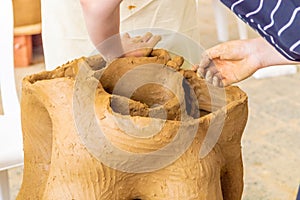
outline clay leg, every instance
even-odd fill
[[[23,134],[25,159],[24,168],[23,181],[21,189],[18,195],[17,199],[40,199],[45,187],[49,172],[49,168],[51,160],[52,136],[52,123],[50,118],[48,112],[42,102],[35,97],[30,90],[23,89],[22,100],[22,118]]]

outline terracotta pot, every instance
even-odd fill
[[[22,103],[22,118],[25,159],[23,183],[17,199],[99,199],[103,200],[120,199],[129,200],[140,199],[144,200],[197,199],[231,199],[241,199],[243,187],[243,170],[241,150],[241,138],[247,119],[247,95],[234,85],[223,89],[213,87],[200,78],[192,71],[179,69],[183,61],[181,57],[172,57],[165,50],[154,50],[150,57],[135,58],[133,57],[117,59],[107,67],[103,69],[105,62],[98,56],[77,59],[49,72],[44,72],[26,77],[23,81]]]

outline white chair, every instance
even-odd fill
[[[229,37],[228,28],[228,21],[226,11],[227,13],[227,11],[224,5],[218,0],[212,0],[212,4],[214,11],[215,18],[216,22],[218,39],[221,43],[222,42],[228,41]],[[239,38],[242,39],[247,39],[248,37],[246,25],[242,20],[237,17],[237,23],[239,34]]]
[[[13,42],[13,15],[12,0],[0,0],[0,58],[0,84],[2,100],[2,106],[4,111],[4,115],[0,115],[0,200],[9,200],[9,192],[8,169],[18,166],[23,165],[23,149],[21,125],[20,112],[20,107],[17,95],[14,74]]]

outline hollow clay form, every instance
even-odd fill
[[[218,94],[221,89],[213,87],[197,76],[195,72],[179,69],[183,62],[181,57],[171,57],[166,50],[153,50],[150,56],[138,58],[132,57],[116,59],[104,71],[105,62],[98,56],[77,59],[49,72],[44,72],[26,77],[23,81],[22,99],[21,103],[24,146],[25,157],[23,183],[17,199],[52,199],[59,200],[63,199],[90,200],[132,200],[136,199],[147,200],[218,200],[223,199],[234,200],[241,199],[243,187],[243,168],[241,150],[241,138],[247,119],[247,95],[238,88],[233,86],[225,88],[225,105],[218,105],[219,99]],[[193,131],[191,124],[197,124],[195,135],[187,149],[172,162],[162,167],[153,170],[137,167],[137,171],[124,170],[105,164],[99,158],[102,152],[95,152],[89,147],[97,147],[97,140],[84,141],[84,137],[78,132],[74,107],[74,89],[76,76],[84,65],[88,67],[100,81],[95,93],[94,107],[99,126],[105,129],[105,135],[112,144],[122,150],[136,154],[153,152],[167,145],[173,140],[180,127],[184,126],[184,135],[188,135]],[[147,84],[137,89],[129,98],[123,95],[121,91],[114,93],[114,88],[121,77],[139,65],[160,64],[162,71],[167,68],[172,75],[166,79],[173,88],[166,88],[158,84]],[[117,127],[116,116],[119,123],[130,121],[137,124],[148,124],[150,119],[164,122],[163,126],[157,134],[147,138],[138,138],[127,134],[125,128],[130,132],[131,127],[126,125],[124,130]],[[216,126],[223,121],[220,134],[212,148],[203,158],[199,155],[210,126]],[[183,95],[190,106],[180,109],[183,100],[174,96],[173,89],[182,92],[183,83],[177,81],[174,74],[179,74],[185,78],[190,90],[194,91],[197,101],[191,100],[187,94]],[[212,110],[212,94],[216,96],[216,110]],[[107,152],[107,156],[119,156],[112,153]],[[130,160],[125,160],[123,164],[128,164]],[[194,110],[198,109],[200,116]],[[224,119],[220,117],[225,112]],[[133,83],[128,82],[126,87]],[[86,64],[80,65],[84,60]],[[153,159],[152,164],[157,164]],[[183,90],[188,93],[191,91]]]

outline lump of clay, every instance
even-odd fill
[[[129,200],[139,199],[144,200],[179,200],[183,199],[198,200],[241,199],[243,187],[243,169],[241,153],[241,138],[247,119],[247,96],[239,88],[232,86],[223,89],[213,87],[197,76],[194,71],[180,69],[185,59],[179,56],[172,57],[168,52],[162,49],[152,50],[150,57],[136,57],[120,58],[106,65],[102,58],[98,56],[77,59],[49,72],[43,72],[26,77],[23,81],[22,99],[21,103],[24,146],[24,176],[18,199],[91,199],[108,200],[112,199]],[[82,99],[77,99],[79,73],[86,67],[90,77],[83,79],[84,87],[82,91],[89,90],[92,83],[96,83],[95,91]],[[105,137],[100,137],[98,133],[90,130],[94,122],[104,131]],[[216,131],[210,131],[212,127],[219,127],[220,133],[216,138]],[[152,130],[156,130],[155,134],[140,137]],[[76,111],[76,104],[88,109]],[[206,150],[212,148],[201,158],[201,152]],[[87,112],[92,109],[92,116]],[[82,133],[80,127],[86,128]],[[172,151],[164,151],[170,147]],[[104,146],[103,138],[107,140]],[[213,140],[217,144],[210,144]],[[110,145],[116,148],[109,149]]]
[[[177,65],[174,69],[178,71],[183,62],[183,58],[178,56],[171,59],[169,55],[163,50],[154,50],[150,56],[151,57],[135,58],[137,57],[121,58],[116,60],[110,64],[107,68],[103,69],[100,80],[102,86],[108,93],[113,94],[114,100],[111,105],[114,111],[120,110],[121,104],[126,105],[126,102],[122,103],[122,99],[126,101],[123,97],[130,98],[130,110],[134,107],[142,110],[143,115],[138,115],[140,116],[149,117],[149,113],[154,118],[165,118],[169,120],[180,120],[180,107],[183,99],[177,99],[184,97],[183,90],[181,92],[183,82],[185,81],[183,75],[175,76],[173,69],[168,67],[168,63],[174,63]],[[140,84],[147,75],[150,77],[149,82],[136,88],[132,93],[127,93],[130,87]],[[121,86],[116,89],[116,84],[122,80]],[[137,116],[137,109],[133,109],[135,113],[131,113],[132,116]],[[154,76],[160,80],[155,82],[156,81],[151,82]],[[172,91],[179,91],[179,95],[176,96]],[[122,114],[128,114],[126,112],[119,112]],[[114,102],[119,102],[115,107]],[[163,86],[169,84],[169,88]],[[163,110],[167,111],[164,116]],[[127,76],[130,72],[132,75]],[[168,78],[168,76],[172,76],[172,78]],[[163,83],[159,81],[163,79]],[[136,106],[134,106],[134,102],[136,102]],[[143,112],[146,108],[147,112]]]

